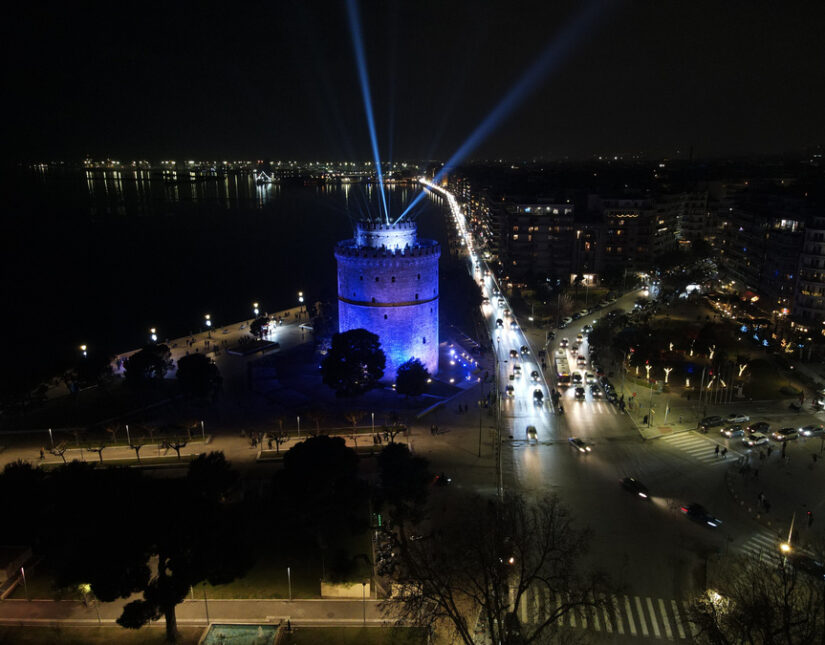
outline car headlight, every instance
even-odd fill
[[[640,492],[639,491],[638,495],[643,498],[647,498],[648,497],[647,494]]]

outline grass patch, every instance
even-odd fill
[[[164,626],[145,627],[139,630],[130,630],[117,626],[64,626],[50,627],[30,626],[16,627],[0,626],[0,645],[108,645],[115,643],[122,645],[159,645],[166,642]],[[180,636],[178,642],[183,645],[196,645],[203,631],[203,627],[182,626],[178,628]]]
[[[417,645],[426,641],[426,635],[423,629],[402,627],[369,627],[311,628],[293,627],[293,631],[285,634],[281,643],[288,645]]]

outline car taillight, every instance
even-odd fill
[[[681,512],[686,513],[688,512],[688,509],[685,507],[681,507]]]

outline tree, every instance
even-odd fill
[[[171,359],[171,352],[166,344],[152,344],[145,347],[129,357],[124,361],[125,381],[131,385],[142,385],[158,381],[163,378],[169,368]]]
[[[249,333],[260,341],[263,338],[264,332],[270,321],[267,316],[260,316],[251,322],[249,326]]]
[[[401,417],[395,411],[389,413],[386,423],[382,425],[382,431],[387,434],[391,443],[394,442],[395,437],[407,430],[407,426],[401,423]]]
[[[53,447],[50,451],[53,455],[58,456],[62,459],[63,463],[66,464],[65,453],[67,449],[67,446],[65,441],[58,443],[54,448]]]
[[[318,436],[310,438],[294,446],[285,454],[282,469],[275,477],[275,488],[278,507],[284,509],[289,525],[313,540],[319,548],[323,549],[340,535],[342,530],[353,531],[360,527],[358,507],[364,489],[358,477],[358,456],[341,437]]]
[[[321,407],[312,407],[304,412],[304,416],[314,423],[315,429],[306,431],[313,437],[321,435],[321,425],[328,417],[326,410]]]
[[[203,497],[212,502],[224,501],[225,497],[238,480],[238,472],[233,470],[222,452],[218,451],[213,452],[201,454],[190,463],[187,473],[186,481],[192,495],[196,497]]]
[[[108,446],[105,443],[101,442],[100,443],[94,444],[87,446],[87,450],[90,452],[96,453],[98,454],[100,463],[103,463],[102,454],[103,450]]]
[[[388,504],[390,513],[396,523],[420,519],[427,499],[431,478],[428,461],[424,457],[413,456],[408,447],[403,444],[390,443],[384,447],[377,459],[380,481],[378,492],[379,501]]]
[[[378,336],[364,329],[355,329],[346,332],[335,334],[332,339],[331,347],[322,364],[323,383],[336,391],[336,395],[342,397],[355,397],[376,386],[379,380],[383,377],[386,364],[386,358],[380,344]]]
[[[785,645],[799,645],[825,642],[825,585],[821,572],[816,576],[796,568],[780,554],[765,554],[759,559],[726,556],[712,567],[715,573],[714,588],[691,602],[691,622],[698,628],[695,642],[716,645],[747,643],[781,643]]]
[[[418,358],[412,358],[397,368],[396,383],[396,392],[408,396],[416,397],[424,393],[431,375]]]
[[[141,463],[140,456],[140,451],[145,444],[145,437],[136,437],[131,440],[130,447],[131,449],[135,450],[136,458],[139,465]]]
[[[171,448],[176,452],[178,460],[181,461],[181,452],[182,448],[186,447],[188,441],[179,437],[173,437],[172,439],[166,439],[163,443],[163,447],[167,449]]]
[[[479,612],[489,631],[482,642],[505,643],[531,643],[553,635],[568,614],[597,606],[612,612],[606,594],[613,592],[603,574],[579,571],[588,540],[588,533],[574,528],[569,510],[554,496],[529,503],[521,496],[507,494],[503,500],[473,496],[468,499],[456,497],[430,539],[406,540],[406,524],[399,528],[399,593],[393,606],[401,612],[400,620],[429,626],[438,620],[446,620],[453,629],[455,639],[468,645],[478,642],[468,618]],[[523,624],[519,622],[520,605],[537,592],[555,594],[563,600],[541,623]]]
[[[181,357],[178,361],[177,378],[184,393],[193,397],[205,397],[215,396],[221,387],[222,379],[217,366],[213,360],[204,354],[195,353]]]

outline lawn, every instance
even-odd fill
[[[118,626],[68,626],[50,627],[32,626],[18,627],[0,626],[0,645],[108,645],[115,643],[122,645],[160,645],[166,642],[164,626],[145,627],[139,630],[128,630]],[[198,643],[204,627],[179,627],[180,636],[178,643],[182,645],[194,645]]]
[[[417,628],[393,627],[347,627],[309,628],[293,627],[293,631],[284,634],[285,638],[280,642],[286,645],[417,645],[426,641],[426,636],[422,630]]]

